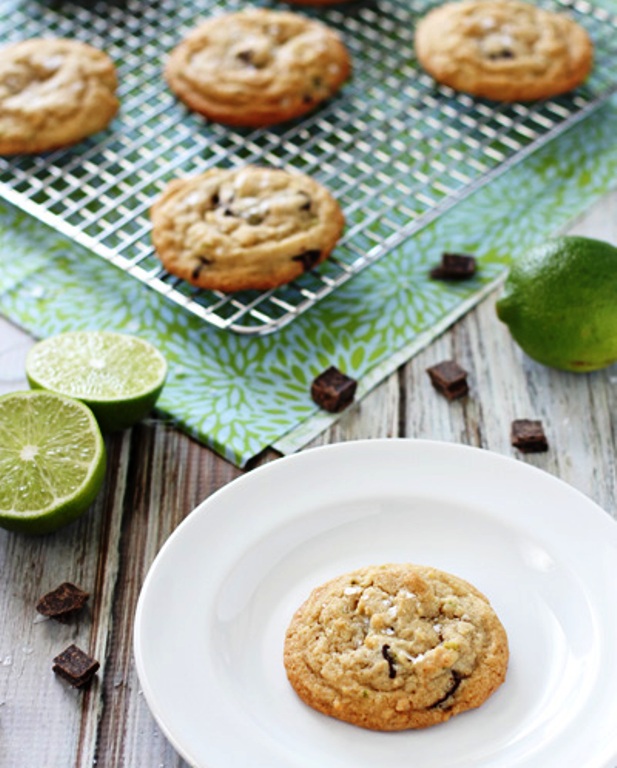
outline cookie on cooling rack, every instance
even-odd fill
[[[118,111],[119,103],[116,95],[117,79],[114,64],[106,53],[78,40],[59,38],[37,38],[11,44],[0,49],[0,154],[37,153],[71,145],[105,128]]]
[[[357,570],[333,579],[315,589],[293,617],[285,636],[284,663],[289,681],[302,700],[322,713],[367,729],[392,731],[431,726],[446,721],[454,715],[479,706],[504,682],[509,656],[506,632],[485,596],[463,579],[433,568],[409,564],[388,564]]]
[[[548,98],[574,89],[587,78],[593,64],[593,44],[585,29],[565,14],[547,11],[519,0],[464,0],[439,6],[430,12],[418,23],[415,34],[415,47],[418,60],[422,67],[439,82],[460,91],[491,100],[509,102]]]
[[[170,54],[165,69],[165,77],[171,89],[191,109],[214,121],[234,126],[259,127],[280,123],[303,115],[334,94],[350,74],[351,64],[348,52],[338,33],[324,24],[295,13],[262,9],[249,9],[244,11],[212,17],[193,30]]]
[[[304,174],[256,166],[247,166],[239,169],[212,169],[198,176],[171,181],[151,209],[152,239],[157,253],[168,272],[202,288],[231,292],[250,289],[264,290],[288,283],[326,259],[333,249],[343,231],[344,217],[338,203],[322,185]]]

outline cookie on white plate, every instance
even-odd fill
[[[485,596],[465,580],[434,568],[410,564],[387,564],[360,569],[340,576],[316,588],[294,615],[286,634],[284,649],[284,663],[289,681],[299,696],[306,704],[327,715],[367,729],[393,731],[431,726],[445,721],[455,715],[480,706],[505,680],[509,654],[505,629]]]

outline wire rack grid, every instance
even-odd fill
[[[76,37],[108,51],[119,69],[121,112],[109,129],[71,148],[36,156],[0,158],[0,194],[214,326],[245,334],[267,333],[287,324],[385,253],[399,245],[439,215],[594,110],[617,89],[617,18],[584,0],[542,0],[543,7],[568,13],[589,31],[595,46],[594,70],[588,82],[571,94],[537,103],[494,104],[437,85],[419,67],[413,53],[414,25],[435,0],[378,0],[320,9],[302,8],[301,12],[321,19],[341,32],[353,58],[354,74],[338,95],[303,119],[270,129],[233,129],[207,121],[187,111],[168,90],[161,75],[165,57],[174,45],[206,15],[241,9],[239,0],[74,0],[4,0],[0,8],[0,29],[4,42],[40,36]],[[271,291],[227,294],[201,290],[167,273],[151,248],[149,208],[170,178],[200,173],[216,165],[237,166],[248,163],[290,167],[311,175],[330,188],[343,207],[347,223],[346,232],[330,259],[290,284]]]

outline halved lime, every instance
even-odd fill
[[[39,342],[32,347],[26,359],[26,374],[31,387],[57,392],[80,400],[92,409],[103,431],[121,430],[138,422],[152,410],[163,388],[167,371],[167,361],[155,347],[143,339],[130,335],[105,331],[79,331],[59,334]]]
[[[56,394],[43,391],[26,391],[6,394],[0,397],[0,526],[15,531],[32,534],[48,533],[72,521],[85,512],[94,500],[103,482],[106,462],[105,446],[95,416],[82,402]]]

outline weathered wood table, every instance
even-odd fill
[[[4,768],[133,767],[184,766],[155,723],[142,696],[134,665],[132,639],[134,609],[146,572],[167,537],[201,500],[242,473],[185,435],[154,419],[108,439],[109,464],[104,489],[87,515],[61,532],[42,538],[31,538],[0,531],[0,766]],[[558,476],[593,499],[611,515],[617,515],[617,366],[582,376],[543,368],[523,355],[494,314],[495,293],[353,407],[335,425],[314,441],[314,445],[355,439],[400,436],[458,442],[517,457]],[[34,611],[38,597],[67,579],[92,593],[87,610],[78,620],[65,624],[43,619]],[[72,690],[51,672],[51,659],[73,641],[102,661],[96,682],[85,691]],[[0,321],[0,390],[24,389],[23,358],[33,340],[4,321]],[[470,397],[451,403],[435,394],[424,371],[429,365],[453,357],[469,371]],[[570,230],[617,243],[617,197],[615,192],[601,201]],[[551,446],[547,453],[521,455],[510,446],[510,421],[519,417],[541,418]],[[259,461],[276,460],[273,452]]]

